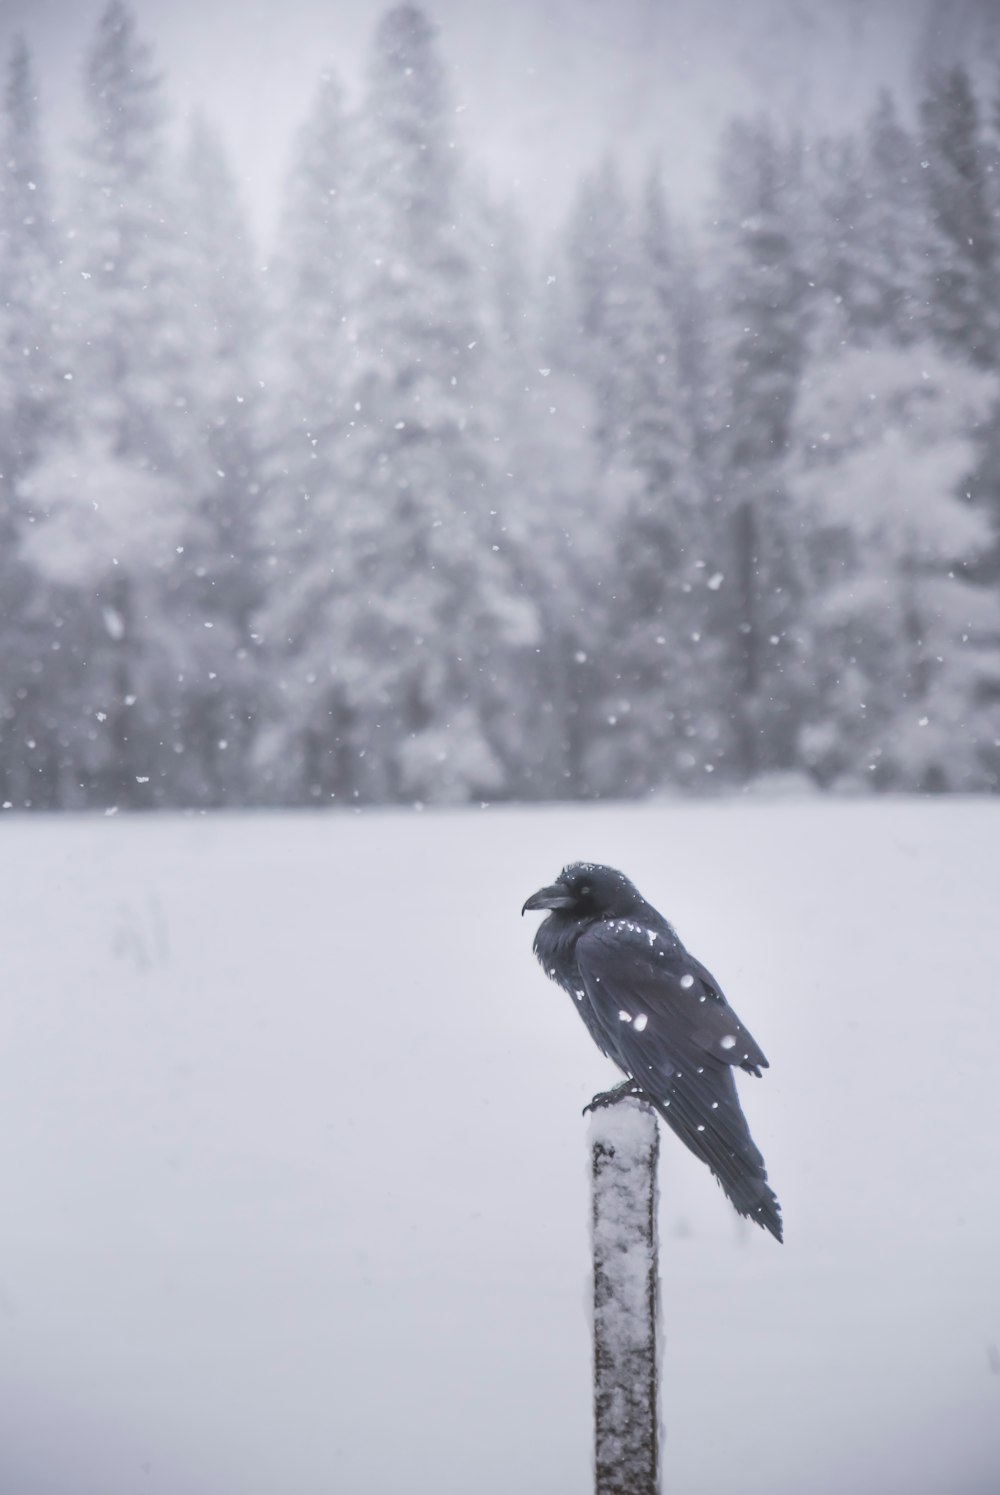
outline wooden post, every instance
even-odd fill
[[[592,1179],[593,1301],[595,1436],[595,1495],[658,1495],[658,1369],[656,1340],[658,1301],[657,1185],[658,1121],[652,1107],[637,1098],[627,1097],[591,1114]]]

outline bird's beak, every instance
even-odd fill
[[[522,916],[525,911],[563,909],[572,907],[574,902],[573,898],[566,886],[558,882],[552,885],[542,888],[529,897],[525,902],[522,908]]]

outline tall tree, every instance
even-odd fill
[[[186,250],[181,267],[184,287],[194,315],[189,326],[194,339],[187,365],[186,405],[193,417],[197,479],[183,567],[171,580],[171,606],[195,615],[204,628],[199,652],[201,668],[188,677],[182,727],[186,755],[199,765],[200,782],[192,782],[191,792],[208,803],[243,800],[251,793],[248,758],[258,685],[251,632],[262,588],[258,528],[263,460],[261,445],[261,344],[264,327],[261,292],[247,220],[222,143],[204,120],[196,121],[187,146],[180,198]]]
[[[924,164],[922,175],[929,218],[926,244],[929,330],[944,349],[983,367],[997,366],[1000,314],[998,310],[997,243],[991,212],[977,103],[967,71],[959,66],[933,76],[921,106]]]
[[[46,698],[44,663],[55,643],[46,587],[21,552],[30,517],[21,486],[58,422],[58,387],[52,329],[56,244],[39,125],[37,97],[30,54],[20,39],[12,47],[6,73],[0,128],[0,649],[4,660],[0,679],[0,718],[4,748],[0,766],[0,798],[19,805],[52,803],[57,794],[58,755],[46,726],[52,705]]]
[[[631,243],[623,258],[623,287],[607,311],[609,342],[617,345],[615,407],[619,415],[604,437],[615,448],[611,459],[628,477],[610,551],[614,567],[608,579],[608,638],[603,652],[604,690],[592,754],[594,786],[605,793],[637,792],[667,783],[691,783],[714,771],[719,753],[719,660],[716,642],[705,629],[716,569],[708,564],[714,547],[696,456],[696,437],[682,393],[680,302],[682,286],[661,186],[655,173],[648,181]]]
[[[534,648],[496,649],[491,664],[491,689],[507,706],[492,716],[492,744],[504,771],[505,793],[518,798],[565,797],[580,777],[575,731],[579,700],[575,688],[580,648],[573,626],[575,603],[584,593],[582,578],[574,566],[566,528],[569,505],[586,505],[587,493],[576,483],[580,463],[563,463],[554,448],[566,436],[578,448],[578,429],[569,428],[542,351],[538,310],[527,262],[525,225],[511,209],[495,202],[482,188],[465,179],[461,199],[462,231],[473,266],[477,315],[488,360],[488,384],[484,383],[483,435],[492,446],[491,517],[503,558],[506,589],[519,606],[538,615],[538,630]]]
[[[809,194],[805,225],[805,262],[813,292],[813,312],[809,338],[812,352],[821,358],[833,355],[846,343],[867,342],[871,329],[864,264],[866,252],[869,198],[859,142],[854,135],[820,138],[810,156],[812,168],[807,177]]]
[[[924,276],[923,247],[926,241],[926,209],[917,141],[900,120],[892,95],[883,89],[865,126],[864,166],[868,187],[865,240],[861,273],[864,284],[862,306],[872,336],[903,345],[925,335],[927,324],[927,291]]]
[[[341,562],[345,441],[349,437],[348,381],[351,352],[346,319],[352,272],[351,237],[353,182],[351,128],[338,79],[324,74],[298,138],[287,186],[272,279],[272,317],[268,340],[266,422],[268,432],[265,500],[261,511],[260,544],[265,557],[266,591],[257,621],[272,686],[259,768],[279,796],[292,800],[328,800],[348,788],[347,750],[342,731],[343,695],[333,675],[335,641],[351,580]]]
[[[455,799],[503,793],[508,785],[500,746],[505,711],[499,662],[537,642],[535,610],[517,590],[497,517],[498,468],[491,428],[489,358],[476,266],[462,217],[462,178],[452,142],[446,85],[433,28],[421,9],[406,3],[388,12],[377,29],[361,127],[360,216],[365,251],[351,319],[353,422],[347,453],[340,561],[352,583],[331,641],[336,681],[343,698],[355,793],[364,799]]]
[[[740,769],[748,774],[789,767],[793,762],[802,689],[803,638],[798,537],[787,497],[785,463],[791,419],[804,365],[808,319],[805,279],[798,255],[797,213],[802,200],[800,153],[779,139],[769,121],[735,122],[726,135],[722,159],[720,228],[721,316],[726,364],[728,440],[723,474],[727,536],[723,573],[734,703],[733,713]]]
[[[203,621],[185,608],[169,607],[192,524],[188,496],[198,490],[197,431],[188,402],[191,383],[187,363],[194,339],[185,323],[187,301],[180,291],[181,238],[167,176],[161,82],[129,9],[113,0],[100,18],[86,71],[86,117],[66,273],[67,430],[25,482],[37,519],[30,538],[33,561],[61,589],[68,615],[77,699],[68,703],[83,792],[99,800],[141,803],[189,799],[199,774],[180,736],[185,676],[205,668],[199,654]]]
[[[590,389],[594,403],[593,428],[599,461],[606,478],[620,451],[622,429],[628,419],[627,396],[623,375],[627,352],[625,344],[635,320],[637,230],[619,170],[609,157],[598,170],[583,177],[572,206],[565,243],[571,292],[569,324],[559,328],[559,338],[566,344],[559,352],[560,361],[573,365]]]
[[[983,369],[1000,366],[1000,239],[996,216],[997,191],[989,171],[995,149],[983,135],[976,98],[967,70],[957,67],[932,75],[921,107],[923,166],[922,177],[927,205],[926,270],[929,331],[944,350]],[[997,478],[997,455],[1000,448],[1000,403],[979,434],[979,458],[970,488],[991,520],[995,542],[978,566],[984,575],[1000,576],[1000,483]]]
[[[996,378],[923,344],[849,351],[814,372],[796,413],[794,494],[810,537],[814,649],[813,681],[802,738],[803,757],[820,781],[919,790],[995,788],[1000,720],[1000,606],[994,589],[979,584],[971,570],[990,542],[989,526],[964,492],[974,455],[974,434],[996,399]]]
[[[3,151],[0,169],[0,325],[2,332],[0,377],[5,392],[0,410],[0,444],[5,482],[13,485],[36,456],[45,433],[53,425],[56,387],[51,332],[54,266],[56,247],[48,187],[48,174],[41,146],[36,88],[30,55],[23,40],[14,43],[9,59],[3,103]]]
[[[551,445],[540,453],[540,463],[556,468],[551,488],[568,481],[568,492],[549,492],[555,527],[545,564],[559,576],[558,593],[547,608],[546,639],[555,645],[554,676],[563,719],[569,776],[578,794],[599,794],[614,771],[613,754],[604,750],[614,708],[607,703],[616,672],[608,654],[617,599],[614,589],[614,553],[632,476],[622,459],[621,440],[627,416],[622,376],[625,366],[624,336],[631,323],[635,238],[630,206],[619,169],[610,156],[578,183],[564,230],[554,248],[542,300],[543,398],[549,417],[546,435]]]
[[[811,154],[809,211],[805,225],[808,276],[813,287],[809,351],[823,360],[844,348],[911,341],[926,332],[926,274],[927,208],[920,181],[916,142],[899,121],[891,96],[884,90],[860,133],[820,139]]]

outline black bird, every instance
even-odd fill
[[[769,1064],[757,1043],[735,1015],[710,972],[688,953],[675,930],[620,871],[592,863],[567,865],[555,883],[530,896],[521,910],[550,910],[536,932],[533,949],[547,975],[571,995],[595,1043],[629,1077],[622,1086],[594,1098],[590,1106],[609,1104],[626,1094],[642,1093],[686,1146],[709,1166],[736,1210],[783,1240],[780,1206],[768,1183],[763,1157],[753,1141],[739,1103],[733,1071],[735,1065],[758,1077]]]

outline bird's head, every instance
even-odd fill
[[[598,919],[626,916],[644,907],[644,901],[630,880],[621,871],[602,865],[582,862],[567,865],[553,884],[542,888],[528,898],[522,908],[522,914],[529,910],[548,910],[566,914],[571,918]]]

